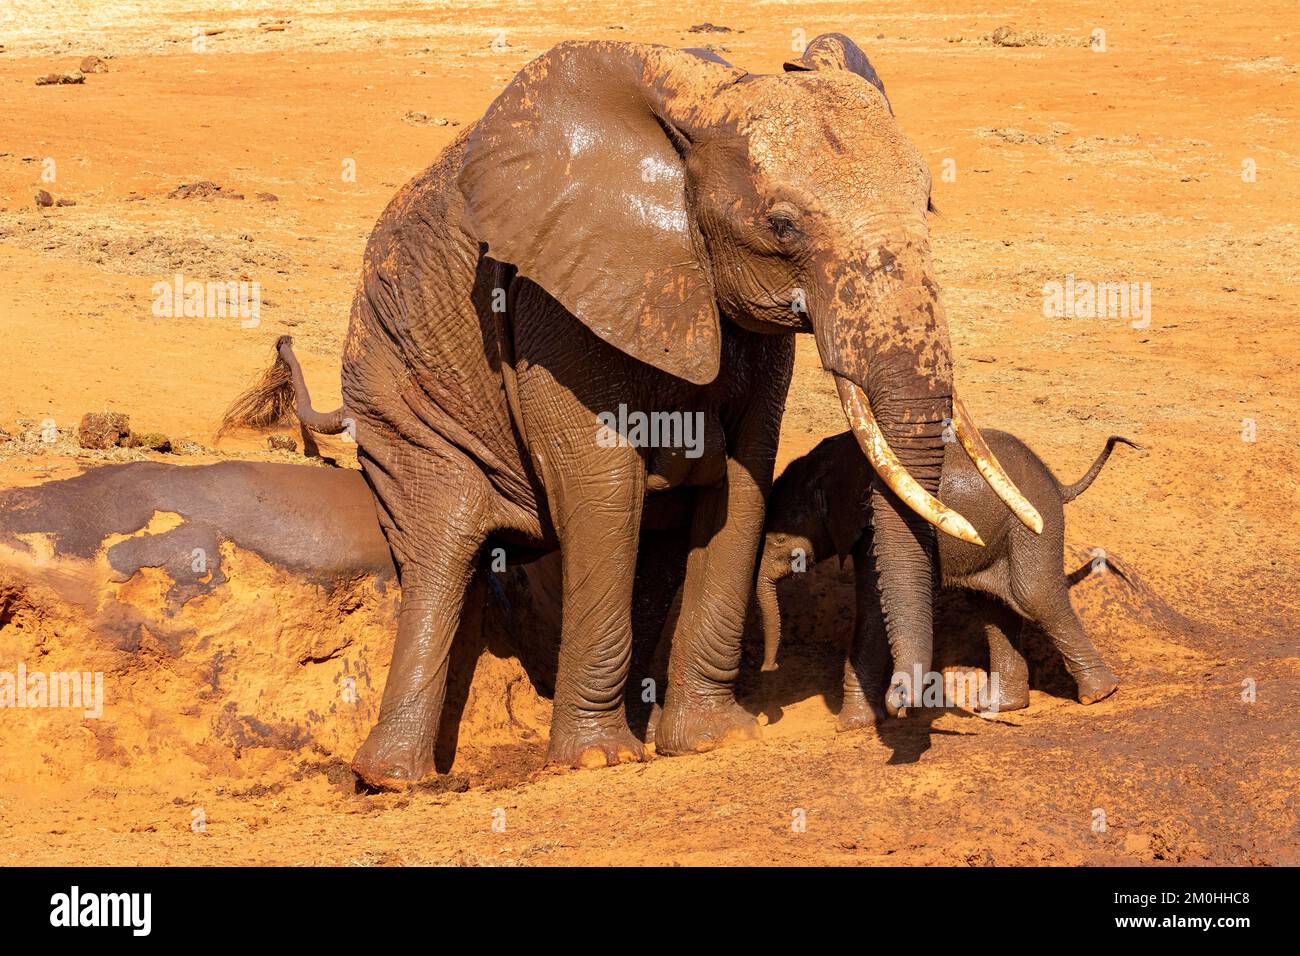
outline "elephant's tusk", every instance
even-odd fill
[[[876,472],[889,488],[916,513],[937,528],[953,537],[982,547],[984,543],[972,525],[961,515],[945,506],[922,487],[909,473],[889,447],[870,408],[866,395],[856,384],[837,375],[836,384],[843,407],[857,441]]]
[[[954,395],[953,402],[953,425],[958,440],[980,473],[998,496],[1025,526],[1038,534],[1043,530],[1043,520],[1035,508],[1022,494],[1008,476],[986,443],[960,399]]]

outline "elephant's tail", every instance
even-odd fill
[[[1109,458],[1116,443],[1123,443],[1142,452],[1142,446],[1122,436],[1112,435],[1108,439],[1104,448],[1088,470],[1079,480],[1070,485],[1061,487],[1061,494],[1063,503],[1067,503],[1073,500],[1086,491],[1097,476]]]
[[[343,406],[329,412],[319,412],[313,408],[300,364],[292,350],[292,337],[282,336],[276,341],[276,358],[257,383],[234,400],[223,416],[218,437],[234,427],[261,428],[292,423],[295,418],[307,429],[315,433],[328,435],[339,434],[347,428]]]

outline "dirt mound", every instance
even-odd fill
[[[301,763],[345,763],[376,718],[395,632],[399,590],[360,475],[303,467],[235,463],[187,468],[149,463],[101,468],[74,479],[0,494],[0,660],[19,663],[27,674],[92,674],[103,684],[102,712],[83,720],[97,706],[51,708],[25,688],[30,717],[0,739],[0,779],[28,780],[37,754],[42,777],[53,787],[69,780],[126,782],[142,769],[176,779],[261,780]],[[466,627],[453,662],[455,681],[448,701],[450,734],[440,746],[440,769],[468,773],[494,764],[476,759],[497,747],[544,740],[550,712],[514,655],[512,634],[531,625],[526,572],[515,568],[491,587],[481,587],[480,613]],[[331,526],[303,513],[283,512],[273,487],[258,482],[255,496],[244,494],[269,468],[308,497],[355,510]],[[364,521],[369,536],[342,538]],[[218,505],[204,496],[220,488]]]

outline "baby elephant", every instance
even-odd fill
[[[1064,526],[1063,504],[1077,498],[1094,481],[1117,442],[1140,447],[1125,438],[1113,435],[1085,475],[1073,485],[1062,486],[1035,453],[1013,435],[991,429],[981,432],[1005,470],[1043,517],[1043,531],[1036,536],[1002,503],[957,444],[947,447],[938,498],[970,520],[987,546],[982,547],[938,534],[939,571],[943,587],[961,588],[991,596],[985,626],[989,644],[990,674],[997,674],[998,696],[986,706],[1006,711],[1028,705],[1028,669],[1018,645],[1022,617],[1046,631],[1077,684],[1079,700],[1087,705],[1109,696],[1118,686],[1117,678],[1104,662],[1082,628],[1068,597],[1069,582],[1063,570]],[[836,725],[842,730],[872,724],[883,716],[883,698],[892,670],[873,570],[869,491],[873,477],[852,434],[848,432],[824,440],[813,451],[791,463],[774,485],[770,496],[763,552],[758,566],[756,590],[765,638],[764,670],[774,670],[781,628],[776,588],[778,580],[832,556],[853,555],[857,607],[853,641],[844,672],[844,704]]]

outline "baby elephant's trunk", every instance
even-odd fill
[[[756,584],[756,598],[759,608],[764,638],[764,654],[761,670],[765,672],[778,670],[776,658],[781,639],[781,624],[776,585],[781,576],[769,559],[765,549],[759,568]]]

